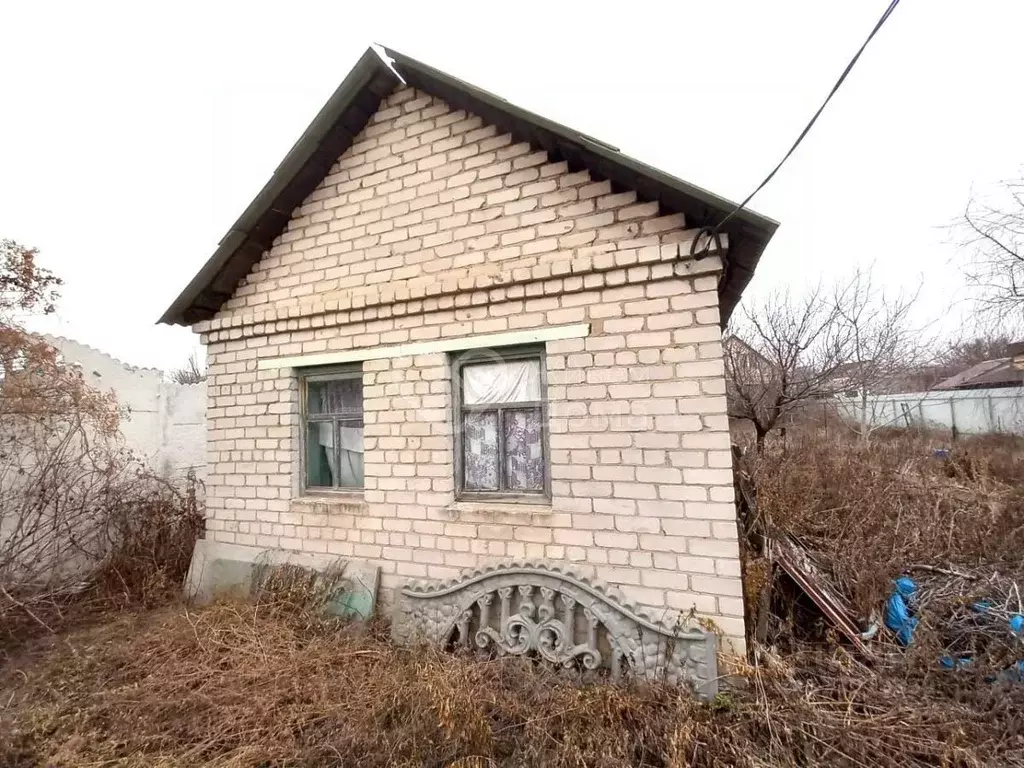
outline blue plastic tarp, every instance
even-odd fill
[[[886,602],[885,625],[896,634],[897,640],[902,646],[909,646],[912,641],[914,632],[920,621],[911,615],[911,608],[910,604],[917,589],[916,583],[908,577],[902,576],[894,581],[895,589]]]

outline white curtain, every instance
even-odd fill
[[[533,401],[541,401],[540,365],[538,359],[518,361],[474,364],[463,367],[463,395],[465,404],[470,405]]]
[[[334,425],[330,421],[319,424],[319,442],[325,449],[332,477],[337,479],[339,487],[359,487],[363,486],[364,470],[364,460],[363,427],[339,427],[340,467],[334,451]]]
[[[332,482],[337,475],[337,465],[334,449],[334,425],[330,422],[323,422],[318,425],[319,433],[319,443],[324,448],[330,470]]]
[[[364,480],[364,460],[363,427],[346,427],[342,426],[339,430],[340,449],[339,485],[343,487],[362,487]]]

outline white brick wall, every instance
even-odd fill
[[[381,566],[383,595],[407,578],[445,578],[489,560],[543,558],[580,563],[650,608],[698,612],[714,620],[739,651],[742,647],[742,607],[717,297],[720,258],[684,259],[694,235],[680,214],[661,215],[657,205],[565,166],[427,95],[403,87],[390,96],[215,319],[196,325],[209,349],[208,537],[228,542],[333,553],[374,561]],[[258,370],[261,359],[580,323],[591,324],[588,337],[546,343],[552,498],[551,508],[455,503],[450,359],[444,353],[364,361],[365,489],[362,500],[329,502],[299,496],[299,386],[293,370]]]

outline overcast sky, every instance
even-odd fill
[[[886,0],[756,0],[586,3],[300,2],[53,3],[34,0],[0,7],[0,235],[41,249],[43,262],[67,280],[58,317],[46,327],[138,365],[172,367],[184,361],[197,341],[188,329],[155,326],[155,321],[200,267],[323,103],[371,41],[388,45],[541,114],[615,144],[624,152],[731,199],[741,200],[781,158],[886,6]],[[879,279],[894,289],[924,282],[923,312],[959,325],[963,287],[947,225],[962,210],[970,192],[1017,174],[1024,161],[1024,100],[1019,92],[1024,4],[1016,0],[904,0],[800,149],[751,207],[782,222],[762,260],[747,296],[873,264]]]

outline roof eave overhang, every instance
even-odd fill
[[[379,107],[380,103],[400,82],[399,78],[371,47],[361,57],[278,166],[271,178],[221,240],[215,252],[160,319],[160,323],[188,325],[213,316],[233,293],[237,284],[250,270],[286,226],[294,211],[322,180],[330,168],[345,151]]]

